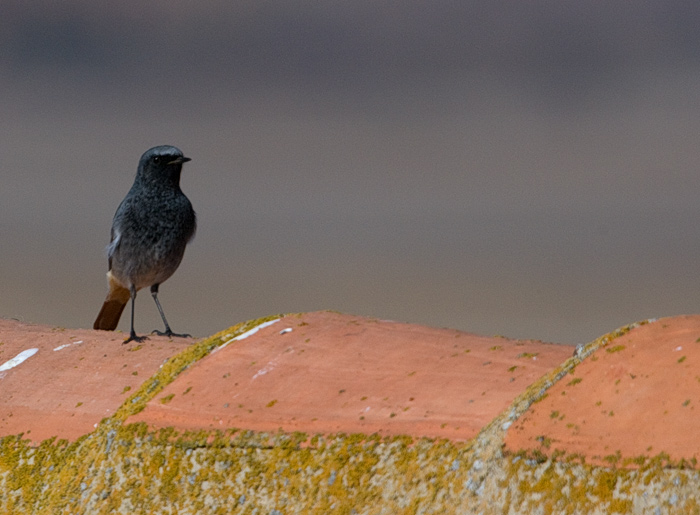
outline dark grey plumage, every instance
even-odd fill
[[[114,216],[108,254],[109,270],[107,275],[110,289],[104,304],[94,324],[95,329],[114,330],[128,299],[132,300],[131,335],[124,343],[133,340],[141,341],[144,337],[137,337],[134,330],[134,303],[137,291],[149,286],[165,326],[165,332],[153,331],[168,336],[189,336],[172,333],[157,297],[159,285],[170,277],[181,263],[187,243],[192,239],[196,230],[196,216],[190,202],[181,190],[179,184],[183,164],[189,160],[178,148],[171,146],[158,146],[148,150],[141,157],[133,186],[119,206]]]

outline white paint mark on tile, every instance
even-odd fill
[[[53,351],[59,351],[65,348],[69,347],[73,345],[81,344],[83,343],[82,339],[81,341],[77,341],[59,346],[53,349]]]
[[[252,377],[251,381],[255,380],[256,379],[261,376],[265,375],[273,370],[277,366],[277,362],[278,361],[274,360],[268,363],[265,367],[261,369]]]
[[[239,341],[244,339],[254,334],[260,330],[269,326],[279,321],[281,319],[275,319],[260,324],[257,326],[229,340],[217,348],[212,351],[212,354],[222,349],[230,343],[234,341]]]
[[[255,375],[251,378],[251,382],[259,377],[267,374],[273,371],[279,364],[280,360],[284,358],[286,354],[290,353],[294,353],[294,349],[291,347],[289,347],[286,349],[276,357],[270,361],[261,369],[257,371]]]
[[[0,371],[5,371],[15,367],[19,365],[26,360],[38,352],[39,348],[31,348],[33,349],[28,349],[21,352],[18,355],[4,363],[5,364],[0,365]]]
[[[265,328],[279,321],[279,319],[275,319],[270,321],[265,322],[257,326],[252,329],[233,338],[231,341],[235,341],[242,340],[248,337],[257,332],[261,329]]]

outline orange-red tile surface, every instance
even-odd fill
[[[700,459],[700,315],[665,318],[636,328],[601,348],[550,389],[546,398],[536,404],[509,429],[506,439],[507,449],[542,449],[541,443],[545,441],[551,451],[556,449],[583,454],[590,461],[619,453],[624,458],[659,455],[663,451],[675,459]]]
[[[288,316],[244,339],[234,341],[189,368],[167,387],[141,412],[127,421],[143,421],[153,426],[172,426],[183,429],[237,428],[270,431],[301,431],[309,433],[354,432],[440,437],[458,440],[469,439],[503,410],[529,385],[572,355],[574,347],[475,335],[453,330],[446,330],[326,312],[317,312],[300,315]]]
[[[193,343],[193,339],[173,339],[153,336],[142,344],[121,344],[126,335],[119,333],[78,329],[66,329],[27,324],[0,318],[0,436],[25,433],[24,437],[38,442],[53,436],[73,440],[92,431],[102,419],[111,415],[141,383],[154,374],[165,360]]]

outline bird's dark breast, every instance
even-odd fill
[[[145,195],[133,199],[125,208],[122,213],[118,213],[121,238],[112,260],[112,270],[117,276],[140,288],[162,283],[174,273],[182,260],[187,242],[192,238],[195,230],[195,215],[189,200],[181,193],[177,195]]]

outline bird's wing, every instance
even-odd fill
[[[108,270],[112,270],[112,259],[120,245],[122,232],[121,227],[123,218],[130,205],[128,201],[129,195],[126,196],[119,205],[115,213],[112,224],[110,242],[106,249],[107,250],[108,264]]]
[[[111,239],[110,243],[107,247],[108,265],[108,270],[112,270],[112,258],[114,254],[119,246],[121,238],[121,232],[117,230],[113,227],[111,231]]]

